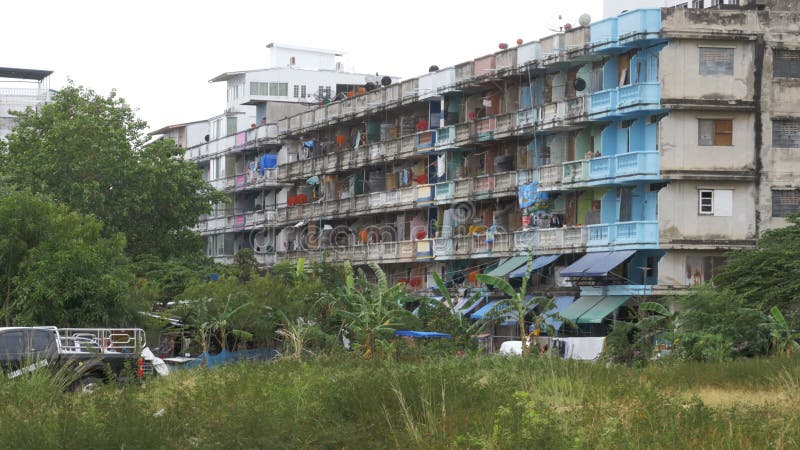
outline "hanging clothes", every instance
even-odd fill
[[[446,160],[444,154],[437,156],[437,177],[438,181],[443,181],[446,175]]]

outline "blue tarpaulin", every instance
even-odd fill
[[[415,331],[409,330],[398,330],[394,332],[396,336],[410,337],[420,339],[425,339],[442,338],[447,339],[451,338],[451,335],[443,333],[437,332]]]
[[[249,360],[264,361],[277,357],[277,352],[272,349],[254,349],[252,350],[247,350],[232,352],[226,350],[214,355],[205,352],[201,354],[194,360],[189,362],[182,366],[186,368],[205,367],[213,367],[232,363],[236,362]]]
[[[527,208],[533,205],[536,200],[536,196],[538,188],[538,182],[533,182],[519,186],[518,191],[518,199],[520,208]]]
[[[574,296],[556,296],[554,300],[555,306],[554,308],[543,313],[545,317],[545,323],[553,327],[556,331],[559,330],[563,323],[563,321],[551,316],[555,314],[559,314],[574,302]],[[534,327],[532,324],[530,331],[533,331]]]

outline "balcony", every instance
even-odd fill
[[[614,176],[616,163],[616,156],[606,156],[604,157],[597,157],[589,160],[589,171],[588,180],[589,184],[595,184],[601,182],[608,182],[612,181]]]
[[[416,141],[415,148],[418,153],[430,153],[433,149],[436,143],[437,134],[436,130],[428,130],[416,134]]]
[[[617,28],[618,32],[618,41],[621,46],[626,46],[643,45],[651,41],[660,39],[661,25],[661,9],[639,9],[623,13],[619,15]]]
[[[496,129],[496,117],[493,116],[480,119],[476,122],[476,139],[479,141],[485,141],[490,140],[494,138],[494,133]]]
[[[436,130],[436,134],[434,142],[436,151],[443,151],[451,149],[456,148],[455,144],[456,140],[456,126],[452,125],[443,127]]]
[[[434,72],[430,72],[418,77],[419,100],[424,100],[430,98],[439,96],[439,89],[443,87],[452,85],[455,80],[456,72],[455,68],[451,67]]]
[[[538,168],[540,189],[545,190],[552,190],[561,184],[563,174],[563,170],[561,164],[551,165],[543,166]]]
[[[589,160],[578,160],[576,161],[567,162],[563,164],[563,176],[561,182],[565,187],[569,186],[574,187],[582,185],[589,179]]]
[[[595,52],[606,52],[617,48],[618,34],[618,17],[610,17],[603,20],[590,24],[590,48]]]
[[[534,62],[541,59],[541,50],[540,43],[537,41],[526,43],[517,47],[517,63],[520,67],[532,62]]]
[[[454,238],[435,238],[434,241],[434,257],[438,260],[443,260],[452,259],[454,252]]]
[[[611,117],[615,113],[617,106],[617,88],[613,88],[597,92],[591,94],[590,102],[589,115],[593,118]]]
[[[658,151],[638,151],[634,152],[621,154],[615,156],[615,163],[614,174],[616,182],[641,181],[659,180],[660,154]]]
[[[518,130],[529,127],[533,126],[536,122],[537,118],[537,108],[530,108],[521,110],[516,113],[516,119],[515,128]]]
[[[646,82],[629,85],[618,88],[618,100],[617,109],[619,114],[645,110],[660,109],[660,82],[655,82]]]
[[[449,203],[453,199],[455,186],[453,181],[438,183],[434,185],[435,190],[434,195],[434,200],[436,204],[440,204]]]
[[[612,224],[588,225],[589,232],[587,245],[588,247],[587,251],[602,251],[610,249],[643,248],[651,247],[655,249],[658,245],[658,221],[632,221],[630,222],[619,222]]]

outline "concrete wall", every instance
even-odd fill
[[[737,241],[754,239],[756,231],[755,220],[755,190],[752,182],[733,182],[685,181],[672,181],[658,193],[658,212],[660,239],[661,245],[670,244],[673,240],[682,241],[704,241],[702,245],[710,245],[715,241]],[[698,196],[699,189],[733,189],[733,201],[732,216],[726,217],[699,215]]]
[[[283,47],[275,44],[270,50],[270,67],[286,67],[293,66],[298,68],[328,70],[336,70],[335,52],[329,51],[316,51],[312,49],[305,49],[291,46]],[[292,64],[292,58],[294,58],[294,62]]]
[[[749,112],[703,111],[674,111],[660,121],[660,171],[688,170],[692,171],[715,170],[724,171],[737,170],[755,170],[755,140],[754,125],[755,115]],[[699,135],[698,119],[732,119],[733,131],[733,146],[702,146],[698,145]]]
[[[659,78],[661,82],[661,96],[667,103],[671,99],[718,100],[753,100],[754,72],[754,44],[749,41],[715,40],[673,40],[662,50],[659,68]],[[710,47],[733,48],[734,52],[733,67],[733,75],[700,75],[700,47]]]

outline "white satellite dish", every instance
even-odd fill
[[[586,27],[590,25],[591,23],[591,16],[588,14],[582,14],[579,18],[579,23],[582,27]]]

